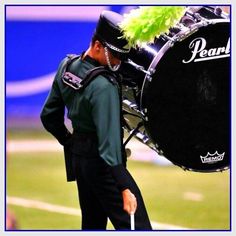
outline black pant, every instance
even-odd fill
[[[72,155],[73,163],[73,167],[76,177],[79,195],[80,205],[82,213],[82,230],[106,230],[107,218],[109,218],[116,230],[130,230],[131,227],[130,222],[130,216],[123,209],[123,202],[122,195],[117,186],[111,174],[110,167],[106,163],[97,153],[94,146],[87,149],[84,142],[82,147],[77,141],[77,144],[78,152]],[[130,174],[132,185],[130,190],[136,196],[137,202],[137,209],[135,213],[135,230],[152,230],[151,225],[146,210],[140,191]]]

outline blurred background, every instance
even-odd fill
[[[81,214],[79,209],[75,183],[66,183],[62,150],[59,144],[43,129],[39,119],[40,112],[48,93],[58,66],[61,60],[68,54],[73,53],[78,54],[87,49],[97,21],[102,10],[108,9],[124,14],[136,6],[111,5],[113,6],[22,6],[6,6],[5,36],[6,88],[5,100],[6,128],[6,161],[7,167],[6,190],[7,194],[6,198],[8,211],[6,215],[6,229],[11,230],[60,230],[64,229],[69,230],[80,229]],[[132,151],[128,166],[141,188],[154,229],[161,230],[230,230],[230,220],[230,171],[225,171],[221,173],[208,173],[185,172],[134,139],[129,145]],[[222,6],[225,11],[229,11],[229,6]]]

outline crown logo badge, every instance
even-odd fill
[[[201,156],[200,154],[200,156],[202,163],[207,163],[209,164],[214,163],[220,161],[222,161],[224,157],[225,153],[224,151],[222,154],[219,154],[217,151],[213,154],[212,154],[208,152],[206,156]]]

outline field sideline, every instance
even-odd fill
[[[169,164],[161,165],[157,162],[146,162],[140,161],[144,155],[148,159],[152,160],[153,154],[144,150],[138,144],[136,152],[132,152],[133,157],[128,162],[128,168],[136,180],[140,187],[151,219],[153,223],[154,228],[159,230],[178,229],[215,230],[230,230],[230,184],[229,180],[230,176],[230,171],[225,171],[221,173],[206,173],[186,172],[178,167]],[[63,156],[58,145],[59,150],[50,150],[55,143],[49,143],[50,148],[46,150],[45,141],[54,139],[42,136],[26,135],[12,134],[7,141],[7,156],[8,160],[7,175],[7,195],[11,200],[8,206],[15,214],[19,222],[20,229],[79,229],[80,225],[80,215],[61,214],[24,206],[12,201],[12,197],[16,197],[15,200],[20,199],[47,204],[52,207],[59,206],[67,209],[79,210],[76,188],[74,183],[66,183],[65,177]],[[36,148],[26,140],[36,140],[40,145],[40,149]],[[21,151],[17,143],[27,141],[28,151],[24,146]],[[139,153],[140,157],[134,157],[135,153]],[[113,229],[110,224],[109,228]]]

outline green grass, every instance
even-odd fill
[[[152,163],[148,163],[129,161],[128,168],[136,180],[142,192],[149,215],[152,221],[182,226],[187,228],[203,230],[229,230],[230,220],[229,171],[218,173],[206,173],[186,172],[175,166],[159,166]],[[76,186],[75,182],[69,183],[66,182],[63,157],[62,153],[8,153],[7,182],[7,195],[42,201],[53,204],[76,208],[79,208]],[[80,225],[80,217],[46,212],[46,211],[10,205],[9,207],[16,215],[19,221],[21,229],[79,229]],[[31,139],[54,139],[47,132],[38,130],[8,130],[7,137],[14,140]],[[183,199],[186,192],[190,192],[201,194],[203,200],[197,201]],[[113,228],[110,224],[108,228]]]
[[[185,172],[178,167],[172,166],[161,167],[152,163],[148,163],[129,161],[128,168],[136,180],[142,192],[147,208],[151,220],[163,223],[171,224],[193,229],[220,230],[229,230],[229,215],[229,170],[222,173],[205,173]],[[7,182],[7,195],[42,201],[53,204],[76,208],[79,208],[77,196],[76,183],[66,183],[64,167],[64,162],[62,153],[8,153]],[[33,209],[10,205],[9,207],[15,214],[18,219],[21,229],[79,229],[80,225],[80,217],[46,212],[47,211]],[[193,192],[203,195],[202,201],[195,201],[183,199],[186,192]]]
[[[133,162],[130,166],[133,175],[141,187],[147,206],[150,218],[156,221],[168,223],[194,229],[229,229],[229,172],[217,173],[203,173],[185,172],[177,167],[159,167],[150,163],[137,163]],[[183,197],[186,192],[200,193],[203,197],[202,201],[185,200]]]
[[[80,224],[80,220],[81,220],[80,216],[76,216],[66,215],[50,212],[34,209],[21,207],[19,206],[14,206],[10,205],[9,208],[15,215],[18,220],[18,228],[20,229],[29,230],[27,229],[36,230],[51,230],[55,229],[66,230],[79,230]]]
[[[18,129],[8,129],[6,134],[7,138],[7,139],[12,140],[16,140],[33,139],[31,140],[40,139],[50,139],[54,140],[53,136],[51,135],[46,131],[42,129],[34,128],[36,129],[24,129],[20,128]]]

